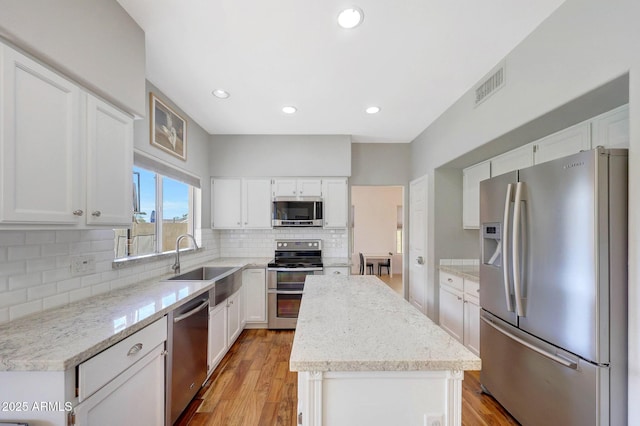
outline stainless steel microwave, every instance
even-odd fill
[[[323,227],[323,203],[321,198],[300,200],[282,199],[275,198],[273,202],[272,217],[272,227]]]

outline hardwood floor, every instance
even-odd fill
[[[236,342],[213,373],[209,380],[175,424],[180,426],[296,426],[297,386],[297,374],[289,371],[289,356],[293,340],[294,331],[254,330],[244,330]],[[479,372],[465,372],[462,393],[462,426],[490,426],[519,425],[491,396],[480,393]]]

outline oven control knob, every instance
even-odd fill
[[[308,246],[311,246],[309,247],[313,246],[313,243],[308,243]]]
[[[285,247],[287,246],[287,243],[285,243],[281,244]]]

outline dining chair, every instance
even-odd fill
[[[365,266],[364,261],[364,257],[362,253],[360,251],[359,255],[360,261],[360,275],[364,275],[364,270]],[[366,264],[369,274],[373,275],[373,263],[367,262]]]
[[[387,268],[387,274],[390,274],[391,258],[387,258],[386,261],[378,263],[378,275],[381,275],[381,272],[382,268]]]

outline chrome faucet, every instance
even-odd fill
[[[190,234],[181,234],[183,235],[178,236],[176,240],[176,256],[175,263],[171,266],[172,270],[174,270],[175,274],[179,274],[180,272],[180,266],[179,253],[180,253],[179,249],[179,245],[182,239],[188,237],[193,241],[196,250],[197,249],[199,248],[196,241],[194,236]]]

